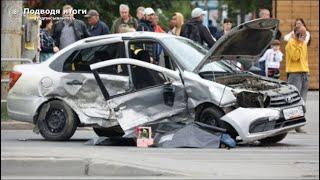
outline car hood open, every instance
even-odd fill
[[[195,72],[198,72],[207,61],[218,60],[241,60],[256,61],[262,54],[270,45],[272,41],[275,37],[278,29],[279,20],[275,19],[256,19],[242,24],[232,29],[230,33],[221,37],[208,52],[208,53],[195,69]]]

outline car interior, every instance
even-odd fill
[[[125,51],[123,43],[117,43],[113,44],[110,44],[99,46],[92,47],[84,49],[77,51],[70,56],[65,62],[63,67],[63,71],[66,72],[90,72],[90,65],[96,63],[107,60],[118,58],[124,58],[125,56]],[[105,74],[124,75],[128,73],[127,68],[126,66],[121,66],[121,69],[117,66],[112,66],[108,67],[102,68],[97,71],[100,73]]]

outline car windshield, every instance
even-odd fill
[[[232,72],[231,69],[232,66],[228,67],[227,68],[226,64],[220,63],[216,61],[207,61],[207,62],[200,70],[200,72],[210,71],[222,73],[227,72]]]
[[[174,55],[185,70],[192,71],[194,70],[196,66],[197,66],[207,53],[208,51],[202,47],[196,44],[189,40],[180,38],[164,38],[163,41],[166,45],[171,51],[173,55]]]
[[[197,65],[198,65],[208,52],[209,51],[199,45],[189,40],[180,38],[164,38],[163,40],[167,47],[172,50],[173,55],[175,56],[184,69],[189,71],[193,71]],[[207,61],[207,63],[201,68],[200,72],[209,71],[224,73],[224,72],[229,73],[233,72],[236,69],[230,65],[229,66],[227,62],[221,61]]]

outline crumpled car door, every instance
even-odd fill
[[[101,90],[107,102],[108,107],[114,112],[114,116],[125,133],[125,136],[129,136],[135,127],[173,117],[181,115],[181,117],[187,115],[187,107],[184,87],[177,72],[152,64],[127,58],[122,58],[120,59],[110,60],[94,64],[90,66],[93,72]],[[121,94],[115,95],[110,94],[109,92],[113,91],[113,87],[107,87],[101,83],[101,76],[97,70],[108,66],[123,64],[130,65],[131,69],[130,74],[130,83],[132,87],[130,91]],[[163,74],[165,76],[162,82],[138,89],[133,86],[137,86],[133,81],[135,68],[143,68],[148,71],[155,73]]]
[[[92,73],[68,73],[61,76],[60,84],[50,92],[46,92],[46,96],[53,96],[57,95],[65,100],[72,107],[77,110],[77,113],[82,122],[91,123],[93,124],[101,121],[100,125],[109,126],[106,120],[111,116],[109,107],[108,109],[104,98]],[[107,74],[101,74],[101,78],[104,83],[106,87],[114,87],[112,93],[118,93],[118,89],[125,89],[129,87],[129,78],[124,76],[113,75]]]

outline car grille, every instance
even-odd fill
[[[271,96],[270,103],[269,107],[279,107],[292,105],[299,102],[301,99],[301,98],[298,92],[290,92],[292,93],[278,95],[276,96]]]
[[[283,119],[285,118],[281,118],[275,121],[270,121],[266,118],[259,120],[256,121],[251,124],[249,128],[249,133],[255,133],[267,131],[280,128],[286,127],[288,126],[297,124],[306,122],[306,119],[303,117],[298,118],[289,120],[287,120]]]

